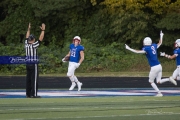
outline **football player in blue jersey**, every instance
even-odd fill
[[[173,75],[169,78],[166,79],[179,80],[180,78],[179,79],[180,73],[180,47],[179,49],[180,45],[180,39],[177,39],[175,42],[175,49],[173,53],[175,54],[171,55],[164,54],[166,53],[164,52],[160,52],[160,56],[163,56],[169,59],[176,59],[176,65],[177,67],[173,73]],[[177,85],[177,82],[174,84]]]
[[[82,83],[80,82],[79,81],[75,75],[74,76],[75,71],[80,65],[83,62],[84,58],[84,48],[81,44],[80,46],[81,38],[79,36],[75,36],[73,39],[73,43],[71,44],[70,45],[70,50],[67,55],[62,59],[63,62],[67,62],[63,60],[66,59],[64,58],[68,56],[69,58],[70,56],[69,60],[69,63],[67,75],[71,81],[72,83],[70,88],[69,89],[69,90],[73,90],[75,87],[77,83],[78,89],[79,92],[81,89]]]
[[[127,45],[125,43],[125,48],[135,53],[139,53],[146,54],[146,56],[148,60],[148,62],[151,68],[149,75],[149,81],[151,85],[157,93],[157,95],[155,96],[160,97],[164,95],[160,92],[160,91],[157,86],[154,82],[154,81],[156,77],[156,82],[160,84],[165,83],[163,82],[171,81],[173,84],[174,80],[170,79],[161,79],[162,75],[162,67],[157,57],[157,50],[160,46],[162,43],[163,39],[163,35],[164,35],[161,30],[160,35],[160,39],[158,44],[154,44],[154,42],[152,45],[152,41],[150,37],[148,37],[144,38],[143,42],[144,48],[143,46],[142,50],[136,50],[131,48]]]

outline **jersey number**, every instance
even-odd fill
[[[154,46],[151,46],[152,52],[154,54],[156,54],[156,50],[155,50]]]
[[[75,57],[76,55],[76,49],[72,49],[71,54],[71,56]]]

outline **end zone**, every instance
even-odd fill
[[[129,89],[102,89],[104,90],[98,89],[88,89],[80,91],[77,91],[76,89],[73,91],[63,90],[59,89],[53,90],[55,89],[45,90],[39,90],[38,92],[38,96],[41,96],[41,98],[53,98],[70,97],[95,97],[112,96],[154,96],[157,94],[154,90],[145,88],[144,89],[142,88],[140,89],[133,88]],[[5,89],[7,90],[0,90],[0,98],[26,98],[26,95],[25,90],[9,90]],[[166,88],[162,89],[161,88],[161,93],[162,92],[164,96],[180,96],[180,89],[176,88],[177,89],[169,88],[164,89]]]

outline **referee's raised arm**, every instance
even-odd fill
[[[30,33],[31,24],[29,22],[28,29],[26,35],[26,39],[29,37]]]
[[[41,33],[39,37],[39,40],[42,41],[44,37],[45,28],[45,24],[43,22],[41,27],[40,25]]]

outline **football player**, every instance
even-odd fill
[[[176,59],[176,65],[177,67],[173,73],[172,77],[171,75],[170,78],[171,79],[176,80],[180,80],[180,76],[179,78],[180,74],[180,48],[179,50],[180,44],[180,39],[177,39],[175,42],[175,47],[174,54],[172,55],[168,55],[164,53],[166,52],[160,52],[160,56],[163,56],[169,59]],[[176,84],[177,86],[177,83]]]
[[[73,42],[74,43],[70,44],[70,50],[66,56],[61,60],[64,62],[65,62],[64,59],[65,61],[65,57],[69,57],[69,63],[67,75],[72,83],[70,88],[69,89],[69,90],[73,90],[75,87],[77,83],[78,89],[79,92],[81,89],[82,83],[80,82],[79,81],[75,75],[74,76],[75,71],[80,65],[83,62],[84,58],[84,48],[81,44],[80,46],[81,40],[82,39],[78,36],[76,36],[73,38]]]
[[[175,84],[175,81],[171,79],[161,79],[162,75],[162,67],[157,57],[157,50],[160,46],[162,43],[163,39],[163,35],[164,35],[161,30],[160,35],[160,39],[158,44],[154,44],[154,42],[152,45],[152,41],[150,37],[145,37],[143,41],[143,45],[144,45],[142,49],[143,50],[136,50],[131,48],[127,45],[125,43],[125,48],[135,53],[141,53],[146,55],[148,62],[151,68],[151,69],[149,73],[149,82],[154,89],[157,93],[156,97],[162,97],[163,95],[160,91],[157,86],[154,82],[154,81],[156,77],[156,82],[160,84],[166,82],[166,81],[170,81]]]

